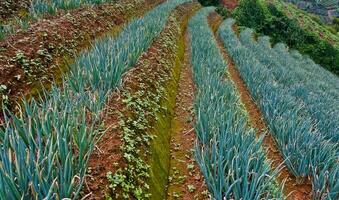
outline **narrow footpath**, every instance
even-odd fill
[[[208,199],[208,194],[203,177],[197,164],[194,159],[194,146],[196,138],[194,128],[194,114],[193,110],[194,88],[192,69],[190,63],[190,44],[188,32],[186,30],[185,39],[185,51],[183,65],[181,71],[176,99],[176,104],[174,116],[172,123],[171,144],[171,148],[170,152],[171,154],[169,183],[167,195],[167,199],[180,199],[189,200]]]

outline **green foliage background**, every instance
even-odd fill
[[[217,6],[219,4],[219,0],[197,0],[202,4],[200,5],[207,6]]]
[[[302,29],[296,21],[288,18],[284,13],[277,9],[275,5],[266,3],[260,0],[241,0],[236,10],[234,11],[233,16],[237,21],[237,25],[253,28],[258,33],[270,36],[273,44],[280,42],[284,42],[290,47],[310,56],[315,62],[321,65],[328,70],[338,75],[339,75],[339,49],[336,48],[328,42],[312,32]]]

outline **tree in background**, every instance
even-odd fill
[[[200,3],[204,6],[218,6],[220,2],[219,0],[199,0]]]
[[[314,61],[335,74],[339,75],[339,49],[337,49],[331,44],[317,35],[316,33],[303,29],[296,20],[290,18],[273,4],[267,2],[262,0],[240,0],[238,6],[232,14],[237,21],[237,25],[254,29],[259,34],[267,35],[271,37],[271,41],[274,45],[279,42],[283,42],[293,49],[296,49],[302,53],[310,56]]]
[[[334,25],[332,25],[336,31],[337,32],[339,32],[339,19],[337,16],[335,19],[334,17],[332,24]]]

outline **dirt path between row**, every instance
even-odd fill
[[[261,134],[266,133],[265,138],[264,136],[263,146],[267,153],[267,158],[272,161],[272,168],[275,169],[282,166],[283,167],[278,176],[279,183],[286,181],[284,187],[284,193],[287,197],[288,200],[307,200],[311,199],[312,188],[310,183],[302,184],[298,185],[296,179],[289,171],[286,165],[282,164],[284,160],[279,151],[265,121],[264,122],[263,116],[259,108],[252,99],[248,89],[245,83],[242,79],[239,72],[235,66],[234,62],[225,49],[221,40],[216,34],[216,30],[214,30],[216,38],[218,45],[222,52],[223,57],[228,63],[228,70],[230,77],[234,83],[240,95],[241,102],[243,103],[249,116],[249,123],[252,127],[256,129],[259,137]],[[220,17],[214,13],[209,18],[209,22],[214,26],[221,23]]]
[[[181,71],[176,99],[176,105],[174,114],[174,118],[172,121],[171,146],[171,154],[169,184],[167,194],[167,199],[171,200],[174,199],[196,199],[194,200],[202,199],[206,199],[206,188],[203,177],[197,164],[194,159],[194,144],[196,139],[193,124],[194,124],[193,113],[194,87],[192,70],[190,62],[190,44],[188,32],[186,30],[185,37],[185,51],[183,65]]]
[[[120,147],[122,146],[121,133],[119,126],[120,119],[119,114],[122,109],[124,105],[123,100],[119,91],[115,91],[112,95],[105,108],[101,113],[106,113],[102,116],[103,120],[103,125],[105,129],[106,129],[99,142],[95,145],[95,149],[91,155],[89,162],[86,180],[84,185],[84,189],[81,195],[87,199],[96,200],[105,199],[105,195],[109,193],[107,174],[109,171],[114,172],[116,171],[118,167],[124,166],[122,154]]]
[[[144,173],[149,173],[150,180],[146,182],[151,190],[151,199],[162,199],[159,195],[166,197],[166,187],[168,178],[170,157],[170,150],[171,124],[173,116],[180,70],[184,53],[184,32],[188,18],[199,8],[199,4],[195,3],[187,3],[176,8],[172,13],[165,28],[146,51],[141,56],[136,64],[123,78],[123,85],[120,91],[116,91],[110,99],[103,113],[104,126],[107,130],[97,145],[89,161],[89,174],[86,180],[83,196],[87,196],[87,199],[104,199],[106,194],[114,195],[109,187],[110,183],[107,178],[107,173],[110,172],[115,175],[120,170],[120,174],[126,177],[123,182],[134,187],[139,187],[140,181],[137,177],[139,172],[134,172],[137,174],[129,174],[129,169],[134,169],[131,171],[138,171],[135,161],[126,161],[125,154],[132,154],[134,158],[138,158],[148,161],[149,169]],[[126,140],[137,140],[143,138],[149,133],[156,136],[148,145],[141,141],[134,144],[135,151],[131,152],[126,150],[128,143]],[[125,129],[133,130],[133,134],[130,139],[126,139],[126,133]],[[147,105],[160,104],[158,112]],[[134,122],[148,128],[135,127]],[[178,48],[170,48],[166,45],[178,45]],[[121,184],[116,189],[120,196]],[[177,26],[181,26],[180,32],[176,32]],[[173,21],[172,17],[176,17],[178,21]],[[126,94],[131,97],[128,101]],[[170,34],[173,30],[175,35]],[[141,117],[145,120],[140,121]],[[143,176],[142,179],[148,179]],[[142,192],[149,192],[145,190]]]

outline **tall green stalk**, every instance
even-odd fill
[[[308,87],[310,83],[307,79],[313,80],[313,84],[327,84],[332,81],[338,80],[325,80],[321,83],[316,81],[314,72],[318,70],[318,75],[322,75],[322,69],[318,66],[301,66],[295,61],[293,57],[286,57],[286,47],[281,44],[271,50],[268,38],[259,38],[259,44],[256,44],[252,39],[251,31],[247,30],[241,34],[240,42],[232,28],[234,21],[228,18],[221,26],[219,30],[219,34],[238,68],[241,75],[250,91],[253,98],[260,107],[278,146],[283,156],[286,160],[286,164],[290,171],[300,180],[307,178],[311,178],[313,186],[313,193],[312,197],[315,199],[339,199],[338,164],[338,145],[333,142],[335,134],[324,134],[320,132],[311,116],[319,113],[312,113],[311,105],[300,95],[310,95],[310,101],[313,99],[311,95],[319,95],[319,89]],[[326,102],[327,95],[322,95],[317,97],[319,103],[322,101]],[[333,112],[337,112],[335,105],[331,107],[330,98],[327,103],[333,110]],[[301,57],[295,51],[290,54],[299,59]],[[333,88],[333,93],[327,94],[336,96],[338,91]],[[282,61],[277,57],[285,55],[286,60]],[[287,66],[285,62],[290,62],[291,66]],[[303,77],[300,71],[304,71]],[[315,106],[327,106],[312,104]],[[329,120],[335,120],[335,116]],[[332,130],[338,129],[334,126]]]
[[[195,102],[196,123],[195,128],[198,140],[196,147],[196,159],[199,164],[209,190],[215,199],[242,199],[246,200],[263,199],[282,198],[281,190],[275,184],[275,176],[276,172],[272,172],[269,161],[266,160],[265,153],[261,146],[263,137],[256,139],[255,135],[255,131],[247,126],[247,115],[244,111],[233,83],[229,78],[226,72],[227,63],[224,61],[213,34],[209,27],[207,20],[207,15],[213,11],[214,7],[208,7],[201,10],[196,16],[192,18],[189,24],[189,32],[191,36],[192,56],[191,60],[193,68],[194,80],[197,87]]]
[[[115,38],[108,37],[96,42],[88,52],[82,54],[71,68],[71,73],[64,78],[62,90],[54,85],[50,92],[44,91],[38,100],[24,101],[17,115],[7,110],[5,112],[5,126],[0,129],[0,199],[50,199],[77,198],[83,183],[88,160],[93,148],[94,143],[100,129],[100,113],[111,91],[118,87],[123,74],[133,66],[144,50],[148,48],[153,40],[162,30],[172,9],[186,0],[176,0],[166,2],[158,6],[142,18],[133,21]]]

